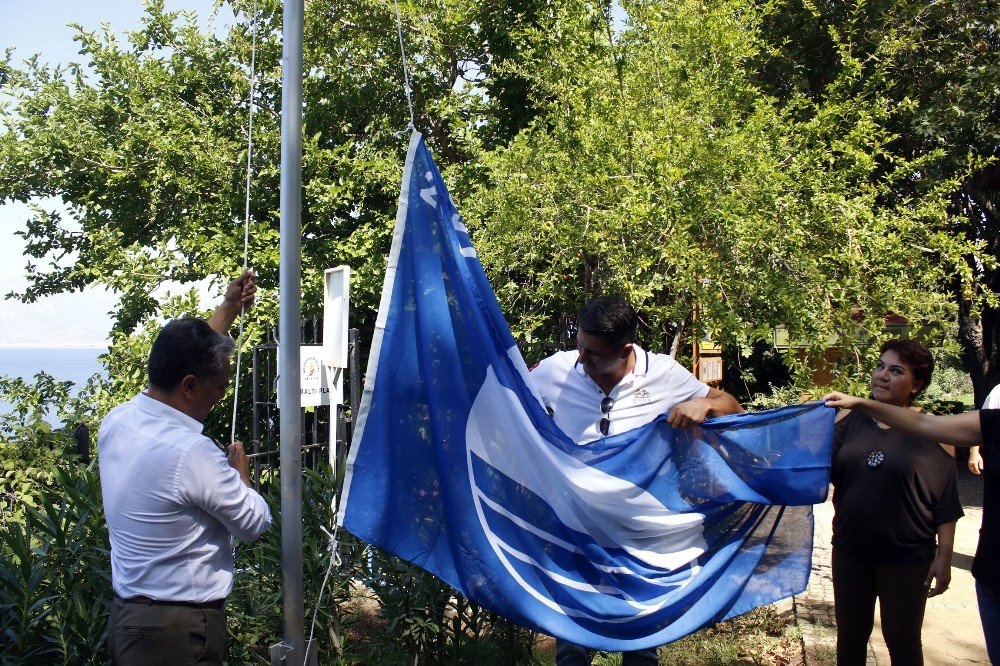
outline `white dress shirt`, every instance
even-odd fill
[[[609,435],[621,433],[645,425],[661,414],[667,413],[677,404],[707,395],[711,389],[670,356],[648,352],[633,344],[635,366],[608,394],[615,402],[608,416],[610,420]],[[549,410],[560,429],[574,441],[581,444],[602,438],[598,425],[602,417],[601,406],[605,393],[578,362],[578,351],[566,351],[554,354],[538,363],[530,374],[545,407]]]
[[[984,402],[981,409],[1000,409],[1000,385],[996,385],[990,392]]]
[[[158,600],[203,602],[226,598],[232,589],[233,565],[231,535],[244,540],[256,540],[271,524],[270,510],[262,497],[243,483],[236,470],[229,466],[226,456],[202,431],[202,423],[143,393],[112,410],[101,423],[98,444],[102,492],[111,545],[112,580],[114,591],[124,599],[142,595]]]

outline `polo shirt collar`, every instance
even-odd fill
[[[633,351],[635,355],[635,365],[632,372],[637,376],[644,376],[648,373],[649,367],[649,356],[648,352],[637,345],[633,343]]]
[[[649,353],[633,342],[633,352],[635,356],[635,364],[632,371],[626,374],[613,390],[613,392],[620,387],[626,386],[631,384],[634,378],[639,377],[645,377],[649,369]],[[592,379],[586,373],[582,365],[577,360],[574,364],[574,370],[585,379],[590,382],[594,383]]]
[[[141,391],[135,398],[136,403],[141,410],[152,417],[163,418],[171,420],[197,434],[201,434],[203,430],[203,424],[197,420],[164,403],[149,396]]]

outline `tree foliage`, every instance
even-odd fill
[[[801,93],[822,103],[840,61],[839,53],[846,49],[857,62],[859,77],[875,80],[897,111],[883,123],[892,136],[891,150],[912,160],[923,159],[921,178],[894,182],[893,196],[916,200],[944,196],[948,198],[948,221],[939,232],[952,237],[951,258],[960,253],[965,266],[946,285],[959,318],[958,337],[979,404],[1000,378],[1000,310],[995,296],[1000,288],[1000,211],[997,207],[1000,179],[997,163],[1000,125],[1000,4],[986,0],[946,0],[932,3],[909,0],[847,3],[780,0],[763,24],[766,49],[760,59],[761,79],[771,92],[782,97]]]
[[[6,404],[5,413],[0,415],[0,524],[23,519],[25,509],[36,506],[41,492],[52,483],[58,470],[67,463],[79,459],[74,429],[81,426],[96,433],[97,423],[95,415],[103,393],[97,377],[92,377],[77,395],[72,395],[72,382],[62,382],[41,371],[32,382],[18,378],[0,377],[0,403]],[[72,425],[53,426],[52,422]]]
[[[907,105],[885,94],[894,77],[892,60],[857,55],[841,35],[829,34],[833,50],[822,93],[762,83],[762,64],[771,55],[762,34],[774,8],[750,2],[623,3],[621,15],[608,4],[563,3],[539,30],[523,32],[525,60],[519,71],[533,82],[533,98],[544,112],[508,146],[490,155],[488,177],[471,201],[480,252],[520,333],[543,331],[558,314],[572,312],[588,297],[604,291],[621,291],[642,307],[650,333],[668,332],[652,346],[668,346],[673,333],[688,326],[729,344],[748,345],[770,339],[775,324],[787,325],[793,338],[818,354],[834,336],[880,335],[884,313],[895,312],[916,321],[943,321],[955,315],[946,285],[969,282],[962,258],[976,247],[951,231],[947,197],[958,185],[956,174],[928,182],[927,173],[942,171],[942,154],[932,151],[914,155],[900,149],[892,127]],[[919,195],[899,196],[899,191],[919,187]]]
[[[974,282],[996,264],[982,180],[992,171],[994,117],[995,35],[995,9],[971,0],[945,2],[816,3],[809,0],[683,2],[514,1],[490,5],[452,0],[401,5],[417,126],[425,131],[470,221],[481,256],[517,333],[544,338],[591,294],[621,291],[641,306],[650,347],[667,347],[683,334],[705,334],[740,347],[767,341],[779,323],[813,355],[787,354],[789,365],[816,355],[833,340],[878,337],[888,311],[922,322],[948,322],[958,313],[989,326],[992,290]],[[1,71],[13,103],[5,107],[0,147],[0,199],[35,202],[56,197],[63,205],[40,208],[24,232],[34,264],[24,300],[96,283],[121,293],[117,330],[125,337],[164,307],[158,285],[234,274],[241,259],[252,4],[232,0],[238,21],[222,38],[199,30],[191,17],[165,11],[162,0],[150,0],[143,25],[122,44],[110,33],[78,33],[85,64],[53,69],[35,59],[19,69],[8,57]],[[408,123],[392,6],[374,0],[322,1],[308,3],[304,59],[303,312],[319,314],[322,268],[345,262],[354,268],[353,315],[361,328],[371,327],[390,236],[404,141],[395,134]],[[280,4],[266,0],[257,12],[258,64],[249,253],[264,290],[250,334],[256,340],[276,315],[280,92]]]
[[[142,26],[121,41],[109,32],[78,31],[82,63],[52,68],[35,57],[19,67],[9,53],[0,65],[0,81],[11,100],[0,111],[0,201],[31,201],[36,213],[21,233],[27,241],[29,287],[16,297],[29,302],[57,292],[104,284],[120,295],[115,335],[127,336],[163,311],[162,285],[193,284],[208,275],[219,286],[238,271],[242,258],[252,33],[251,2],[234,0],[237,22],[223,38],[200,30],[192,16],[165,10],[163,0],[149,0]],[[372,325],[389,243],[405,142],[394,135],[409,122],[400,79],[400,61],[392,3],[361,0],[347,3],[308,2],[305,55],[302,250],[304,315],[319,314],[323,269],[345,262],[354,269],[352,302],[358,326]],[[445,163],[463,161],[477,140],[468,114],[482,99],[472,93],[473,63],[486,47],[471,36],[468,16],[478,10],[470,3],[403,4],[406,48],[416,55],[410,64],[417,118]],[[256,21],[258,44],[249,241],[249,257],[262,290],[249,332],[250,339],[260,339],[267,324],[276,321],[279,217],[281,3],[261,1]]]
[[[36,506],[25,507],[23,518],[0,523],[0,632],[5,638],[0,644],[0,662],[7,664],[101,664],[107,661],[104,640],[111,595],[107,525],[102,512],[98,470],[61,465],[53,473],[52,486],[42,488]]]

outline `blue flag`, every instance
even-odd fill
[[[353,446],[349,455],[339,522],[353,534],[433,573],[475,602],[520,624],[575,643],[606,650],[634,650],[668,643],[710,624],[805,590],[810,566],[813,531],[811,505],[826,500],[834,411],[815,403],[716,419],[690,430],[674,431],[662,416],[644,427],[579,446],[562,433],[542,406],[464,226],[420,134],[413,133],[407,157],[397,219]]]

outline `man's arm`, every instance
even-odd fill
[[[743,413],[745,411],[738,401],[731,395],[726,392],[711,387],[709,392],[705,397],[693,399],[676,405],[671,411],[668,418],[668,423],[674,428],[688,428],[698,424],[709,418],[731,414]]]
[[[208,442],[204,442],[191,448],[185,456],[183,472],[179,475],[178,486],[181,498],[204,510],[225,526],[234,537],[247,541],[255,541],[272,523],[269,507],[263,498],[253,490],[249,481],[247,459],[240,444],[233,445],[227,458],[223,458],[215,447]]]
[[[225,292],[223,300],[208,320],[210,327],[220,334],[228,336],[230,327],[244,308],[249,309],[254,301],[256,289],[254,272],[247,270],[229,284]]]
[[[955,415],[933,415],[868,399],[851,396],[837,392],[825,395],[823,399],[829,407],[842,407],[861,411],[881,422],[912,436],[933,441],[944,441],[956,446],[970,446],[978,444],[982,441],[982,435],[979,412],[973,411]]]
[[[249,475],[249,459],[243,448],[242,442],[236,441],[229,445],[227,452],[227,461],[230,467],[237,471],[242,482],[249,488],[253,488]]]

